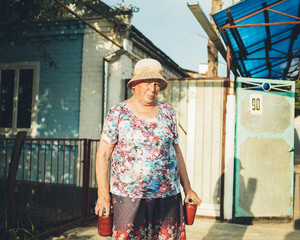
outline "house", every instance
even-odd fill
[[[114,10],[101,1],[97,2],[91,1],[85,4],[84,22],[74,17],[55,22],[41,23],[41,33],[26,32],[17,42],[10,42],[6,39],[2,27],[0,41],[1,48],[0,53],[1,88],[0,103],[1,108],[0,119],[0,137],[15,137],[18,131],[27,131],[27,137],[52,138],[99,138],[103,120],[108,109],[130,95],[126,87],[126,82],[131,78],[135,63],[140,59],[150,57],[159,60],[162,64],[164,77],[185,77],[189,75],[182,69],[177,64],[130,23],[132,12]],[[52,58],[55,66],[50,66],[48,58]],[[88,24],[95,27],[99,32],[91,28]]]
[[[95,162],[95,151],[104,119],[108,109],[131,95],[131,91],[126,89],[126,84],[132,76],[135,64],[140,59],[150,57],[158,60],[162,63],[163,76],[176,78],[189,77],[187,73],[137,29],[130,24],[131,11],[114,10],[102,2],[89,1],[85,3],[85,12],[81,13],[82,19],[71,16],[60,21],[40,23],[40,33],[28,31],[15,42],[9,41],[5,36],[4,26],[0,26],[0,170],[1,196],[5,196],[0,203],[1,208],[8,211],[8,216],[0,224],[0,228],[5,225],[9,230],[21,225],[25,229],[31,229],[31,225],[40,231],[47,225],[40,226],[40,219],[32,219],[33,209],[42,212],[41,208],[51,209],[51,215],[42,218],[53,228],[53,220],[59,215],[59,221],[76,221],[87,218],[96,197],[96,186],[94,166]],[[18,132],[26,132],[26,139],[22,144],[14,139]],[[19,211],[32,222],[26,228],[27,221],[13,216]],[[12,201],[10,196],[16,197]],[[10,207],[15,210],[9,211]]]
[[[0,33],[0,86],[1,90],[0,101],[0,137],[15,137],[18,131],[27,131],[27,137],[52,139],[57,138],[98,139],[104,118],[109,108],[130,96],[131,92],[126,89],[126,83],[131,78],[135,63],[140,59],[147,57],[155,58],[162,63],[164,77],[173,79],[168,89],[158,97],[171,104],[178,113],[180,142],[187,163],[187,167],[193,187],[202,198],[203,202],[198,210],[198,215],[224,218],[230,220],[234,217],[246,217],[261,216],[256,213],[252,213],[250,207],[252,203],[249,199],[254,199],[255,211],[260,212],[265,201],[258,193],[262,195],[266,192],[264,181],[257,181],[258,177],[245,174],[245,164],[233,166],[235,159],[240,159],[234,155],[235,121],[249,118],[254,98],[256,111],[261,99],[271,92],[253,94],[244,101],[240,111],[235,118],[235,95],[227,96],[227,91],[224,83],[227,79],[192,79],[195,75],[184,70],[158,48],[137,29],[130,24],[130,12],[114,10],[101,2],[90,2],[85,5],[84,21],[74,18],[41,24],[42,31],[38,34],[28,32],[16,42],[10,42]],[[40,146],[59,156],[55,167],[49,164],[50,158],[45,159],[42,171],[37,166],[37,172],[29,177],[39,183],[39,178],[45,183],[64,183],[65,173],[70,182],[76,181],[76,186],[81,186],[81,155],[80,146],[66,146],[60,142],[54,147],[47,141],[26,145],[27,149],[36,156],[42,155]],[[58,162],[63,158],[78,160],[79,164],[74,164],[68,173],[64,172],[64,165]],[[238,198],[233,199],[234,184],[233,177],[234,173],[240,187],[235,189],[241,192],[241,196],[246,196],[240,204]],[[23,169],[37,163],[38,159],[23,157]],[[263,159],[267,153],[273,157],[275,152],[272,148],[265,148],[261,151]],[[240,146],[242,158],[247,155],[242,140]],[[0,162],[0,177],[4,176],[5,163]],[[254,123],[261,116],[254,111],[251,119]],[[269,212],[262,217],[273,215],[273,207],[269,205]],[[237,215],[233,216],[232,206],[238,207]],[[256,146],[251,142],[253,149],[261,149],[261,145]],[[19,171],[18,179],[27,178]],[[289,217],[292,211],[290,206],[286,212]],[[252,173],[259,173],[254,164]],[[0,151],[0,160],[6,156]],[[237,107],[241,103],[241,99],[237,99]],[[180,81],[187,77],[191,81]],[[268,168],[270,173],[274,172],[273,168]],[[274,103],[270,99],[264,103]],[[293,202],[288,199],[288,207]],[[287,172],[288,180],[292,173]],[[5,147],[12,149],[12,144]],[[238,122],[237,127],[243,126]],[[252,82],[247,80],[248,86]],[[264,107],[268,110],[273,108]],[[279,142],[278,146],[284,145]],[[225,125],[231,123],[230,127]],[[49,61],[54,65],[50,66]],[[235,164],[240,164],[237,160]]]
[[[98,139],[104,118],[109,108],[130,96],[131,92],[126,89],[126,83],[131,78],[135,64],[139,59],[150,57],[159,60],[162,65],[164,77],[171,79],[167,91],[160,93],[159,99],[172,105],[177,113],[179,127],[180,145],[186,161],[191,182],[195,190],[203,200],[197,214],[206,216],[219,217],[222,211],[220,201],[223,145],[222,134],[224,114],[224,79],[200,79],[196,73],[187,71],[179,67],[174,61],[158,48],[137,29],[130,24],[130,15],[118,10],[114,11],[102,2],[86,3],[86,11],[83,15],[85,22],[72,18],[57,22],[43,23],[41,34],[28,33],[17,42],[12,43],[1,37],[0,42],[2,50],[0,54],[1,92],[5,91],[1,98],[0,137],[15,137],[18,131],[27,131],[27,137],[47,139],[25,144],[26,150],[16,178],[50,184],[57,183],[76,182],[76,186],[82,186],[83,172],[83,142],[69,143],[53,140],[59,138],[86,139]],[[0,153],[0,159],[9,159],[14,144],[9,142],[0,145],[4,151]],[[7,169],[4,161],[0,162],[0,177],[5,176]],[[96,188],[95,173],[90,171],[91,187]],[[30,165],[35,167],[30,176],[27,170],[22,177],[22,169],[30,169]],[[26,96],[19,94],[24,92],[23,79],[26,79]],[[47,51],[46,59],[40,56],[43,50]],[[92,171],[96,159],[92,158],[90,168]],[[12,87],[13,78],[20,89]],[[53,60],[55,65],[51,67],[46,60]],[[63,159],[67,159],[65,166]],[[70,164],[69,158],[74,164]],[[93,149],[91,155],[94,156]]]

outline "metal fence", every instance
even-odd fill
[[[1,212],[0,239],[25,239],[43,236],[64,226],[78,222],[85,222],[90,218],[94,217],[94,203],[96,199],[97,190],[96,192],[95,161],[96,151],[99,140],[83,139],[44,139],[8,138],[0,138],[0,192],[1,196],[0,200]]]

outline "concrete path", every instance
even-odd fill
[[[244,225],[225,223],[205,219],[197,218],[192,226],[186,226],[187,240],[300,240],[300,226],[299,222],[293,223],[283,223],[279,224],[269,223],[265,223],[250,225]],[[97,228],[97,222],[94,222],[85,227],[76,227],[66,231],[58,235],[47,238],[47,240],[71,239],[78,240],[109,240],[109,237],[102,237],[98,235]]]

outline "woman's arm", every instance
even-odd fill
[[[98,187],[98,197],[97,202],[95,208],[95,214],[101,216],[102,216],[103,212],[104,208],[106,212],[106,213],[110,213],[111,203],[111,199],[109,191],[109,162],[114,148],[114,144],[109,144],[104,141],[105,140],[100,140],[96,155],[96,176]],[[108,217],[108,214],[105,215]]]
[[[180,148],[178,144],[174,144],[173,146],[174,146],[176,154],[178,164],[181,184],[183,187],[185,194],[185,198],[184,202],[188,202],[189,199],[193,199],[193,200],[197,201],[197,205],[198,207],[201,203],[201,199],[198,196],[191,188],[190,182],[188,176],[186,167],[182,153]]]

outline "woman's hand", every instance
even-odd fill
[[[195,202],[197,202],[197,207],[199,207],[202,201],[201,200],[195,192],[191,189],[189,189],[185,194],[185,198],[184,202],[186,203],[190,200],[188,199],[192,199]]]
[[[102,195],[98,197],[97,202],[95,208],[95,214],[102,217],[108,217],[110,212],[111,212],[112,207],[111,204],[111,199],[109,194],[105,196]],[[104,212],[105,209],[105,214],[103,214]]]

